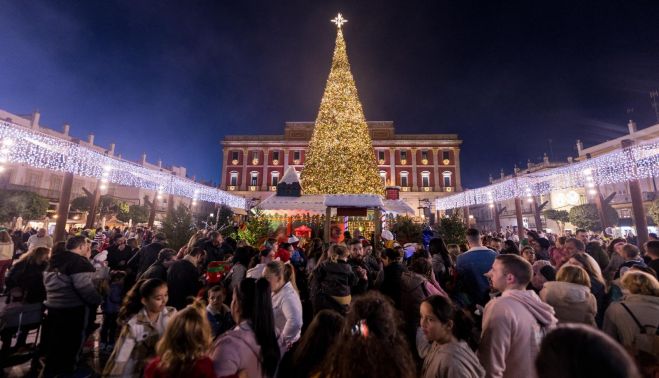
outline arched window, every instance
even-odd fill
[[[258,172],[256,171],[252,171],[251,173],[250,186],[257,186],[258,184]]]

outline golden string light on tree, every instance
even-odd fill
[[[379,175],[368,128],[351,71],[341,26],[348,21],[339,14],[331,21],[337,25],[337,35],[330,73],[321,102],[312,137],[310,142],[305,164],[300,177],[304,194],[383,194],[384,190],[382,180]]]

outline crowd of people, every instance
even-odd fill
[[[8,303],[43,304],[45,317],[40,345],[44,377],[64,376],[77,373],[82,349],[93,339],[108,361],[98,373],[109,377],[282,377],[577,377],[589,376],[634,377],[659,375],[659,242],[653,234],[645,245],[637,246],[623,238],[611,239],[579,229],[572,238],[528,230],[522,241],[509,234],[482,234],[476,229],[466,230],[466,245],[448,244],[437,235],[426,244],[399,245],[388,231],[384,240],[367,240],[357,232],[347,232],[339,243],[323,243],[321,239],[267,238],[253,246],[209,229],[200,230],[179,250],[169,249],[166,234],[136,228],[79,230],[56,244],[44,229],[25,234],[0,230],[0,282]],[[3,328],[1,332],[3,358],[25,345],[28,329]]]

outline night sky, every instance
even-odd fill
[[[554,160],[576,154],[574,143],[579,137],[587,146],[623,135],[630,115],[641,128],[657,123],[648,92],[659,87],[659,1],[650,1],[420,1],[134,1],[0,1],[0,108],[23,115],[38,109],[42,112],[42,124],[59,130],[65,121],[72,124],[72,134],[83,139],[92,131],[99,145],[117,142],[117,152],[134,161],[145,151],[151,163],[162,157],[165,164],[187,166],[188,174],[218,182],[221,162],[219,141],[227,134],[282,134],[285,121],[314,121],[329,70],[336,29],[329,21],[340,11],[350,21],[343,27],[352,68],[367,120],[393,120],[399,133],[457,133],[464,141],[461,158],[464,187],[485,185],[490,172],[496,176],[502,167],[509,173],[516,162],[524,167],[528,158],[537,162],[552,147]]]

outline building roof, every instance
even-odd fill
[[[292,184],[296,182],[300,183],[299,182],[299,174],[295,169],[293,166],[289,166],[288,168],[279,182],[282,182],[288,184]]]
[[[277,196],[274,194],[266,198],[257,205],[257,208],[266,211],[271,211],[275,212],[280,211],[303,211],[315,214],[324,214],[326,208],[324,204],[324,195],[304,195],[297,197]]]
[[[311,138],[315,124],[314,122],[286,122],[284,130],[284,134],[272,135],[226,135],[222,142],[223,144],[227,142],[256,141],[293,141],[308,142]],[[393,121],[366,121],[373,141],[384,140],[412,140],[427,141],[431,140],[438,141],[445,141],[449,140],[458,144],[462,143],[457,134],[396,134]]]

